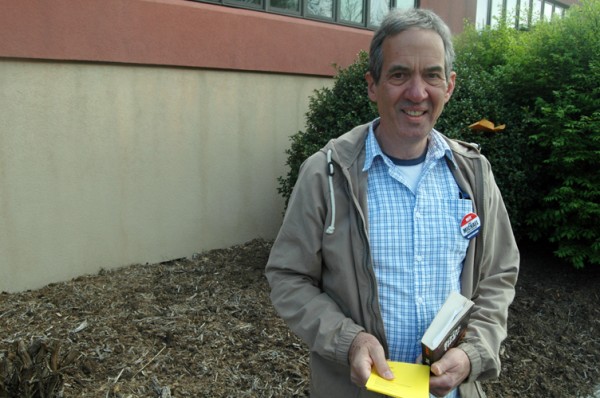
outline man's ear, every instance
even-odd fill
[[[452,94],[454,90],[455,86],[456,72],[452,71],[447,82],[447,87],[445,97],[445,103],[447,103],[452,95]]]
[[[377,89],[377,84],[374,79],[370,72],[366,72],[365,77],[368,87],[368,95],[370,100],[376,102],[377,100],[377,93],[376,95]]]

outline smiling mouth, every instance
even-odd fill
[[[425,111],[419,111],[407,110],[403,110],[403,112],[409,116],[414,117],[416,117],[424,115],[427,112]]]

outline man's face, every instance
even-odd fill
[[[447,82],[445,77],[444,62],[444,48],[442,38],[435,31],[420,29],[409,29],[399,34],[385,39],[383,43],[383,65],[379,82],[375,83],[371,75],[366,75],[370,99],[376,102],[381,120],[378,133],[383,135],[385,140],[398,144],[417,143],[425,142],[453,91],[455,79],[454,71]]]

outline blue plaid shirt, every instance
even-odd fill
[[[375,120],[371,125],[366,141],[366,158],[363,171],[368,171],[368,193],[369,235],[373,264],[378,286],[379,299],[391,360],[413,363],[421,352],[420,340],[435,315],[451,291],[460,291],[460,276],[469,241],[462,236],[460,226],[462,218],[473,209],[470,199],[462,199],[459,188],[448,166],[446,157],[453,163],[453,156],[446,142],[435,130],[431,131],[425,162],[414,192],[409,189],[397,167],[381,150],[372,130],[379,120]],[[454,391],[447,397],[456,397],[458,391]]]

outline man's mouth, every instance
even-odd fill
[[[427,112],[425,111],[405,110],[403,110],[403,112],[407,114],[409,116],[414,117],[418,117],[423,115]]]

